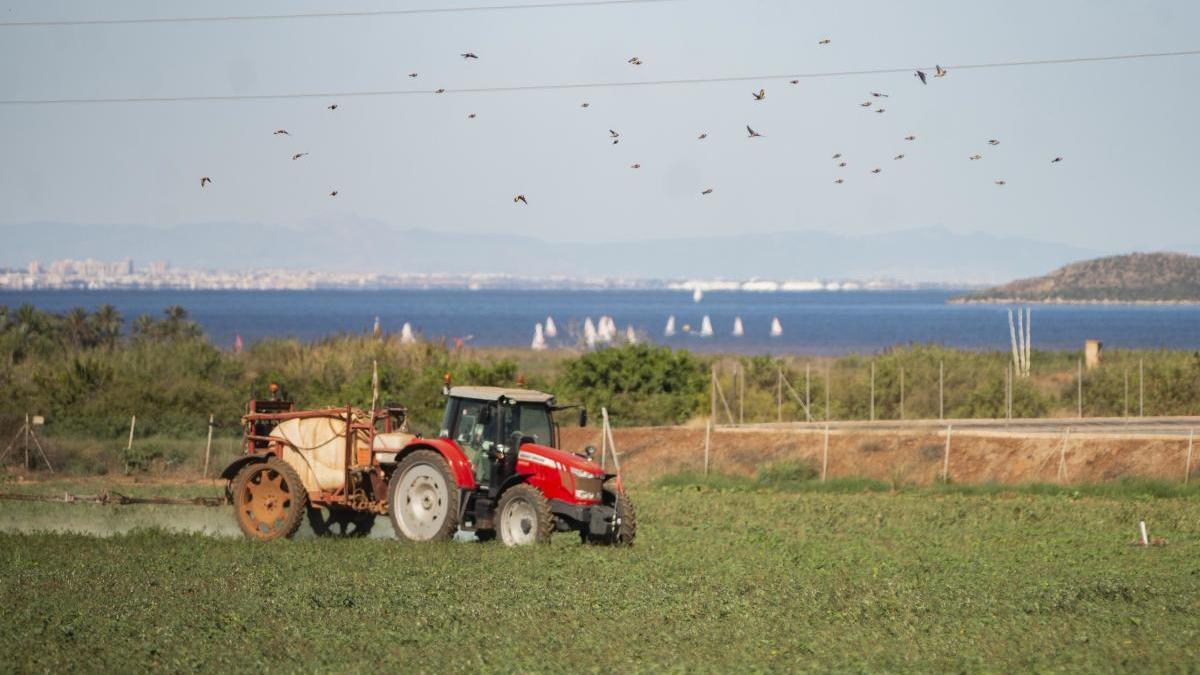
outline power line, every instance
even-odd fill
[[[548,2],[486,6],[446,7],[390,10],[375,10],[265,15],[244,15],[201,17],[180,17],[113,19],[30,21],[0,22],[0,28],[13,27],[47,27],[190,23],[284,20],[303,19],[349,18],[479,12],[532,9],[588,7],[678,2],[682,0],[582,0],[574,2]]]
[[[914,72],[914,68],[904,67],[783,74],[777,74],[606,82],[535,84],[482,87],[447,88],[440,90],[419,89],[316,92],[152,97],[25,99],[0,100],[0,105],[39,105],[64,104],[210,102],[322,98],[336,98],[491,93],[661,86],[792,79],[809,79],[904,73]],[[1193,50],[1086,57],[1013,61],[955,65],[945,66],[948,71],[961,70],[1075,64],[1200,55],[1200,49]],[[919,68],[933,70],[929,65]]]

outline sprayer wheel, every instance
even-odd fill
[[[307,494],[298,475],[291,466],[275,458],[271,458],[266,461],[249,464],[242,468],[233,481],[232,494],[236,520],[243,533],[249,538],[265,541],[293,536],[299,527],[307,505]]]

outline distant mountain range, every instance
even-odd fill
[[[175,267],[210,269],[282,268],[395,273],[411,272],[486,273],[532,276],[643,278],[893,279],[910,282],[981,284],[1032,275],[1074,260],[1103,253],[1069,245],[979,233],[957,233],[939,226],[860,236],[815,231],[582,243],[553,242],[524,236],[396,229],[383,223],[357,220],[345,223],[289,226],[211,223],[172,227],[40,223],[25,225],[0,225],[0,266],[23,267],[31,260],[96,258],[109,261],[130,257],[140,266],[152,260],[166,259]]]
[[[1072,263],[1043,276],[1019,280],[961,298],[966,301],[1107,302],[1200,302],[1200,257],[1175,253],[1134,253]]]

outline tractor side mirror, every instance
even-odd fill
[[[584,428],[587,424],[588,416],[586,408],[581,407],[579,414],[579,426]]]
[[[596,450],[594,446],[590,445],[585,447],[584,452],[587,459],[590,460],[594,457]]]

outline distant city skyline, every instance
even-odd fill
[[[718,0],[682,0],[647,4],[307,20],[0,28],[0,59],[22,67],[0,70],[0,100],[229,95],[448,88],[445,95],[146,103],[0,105],[0,224],[17,237],[42,223],[143,226],[163,249],[188,249],[192,230],[221,222],[243,229],[340,227],[367,222],[370,245],[403,249],[405,232],[416,228],[470,238],[524,236],[554,243],[657,240],[801,232],[871,236],[937,226],[962,235],[1024,238],[1092,251],[1157,250],[1199,245],[1191,199],[1200,140],[1191,130],[1200,56],[988,69],[954,69],[955,65],[1188,50],[1199,48],[1200,3],[1019,0],[1004,4],[869,1],[826,5],[765,0],[752,6]],[[245,4],[217,0],[196,10],[144,0],[102,6],[77,0],[13,0],[3,21],[244,14]],[[471,93],[456,90],[527,85],[733,77],[777,73],[760,81]],[[327,2],[269,0],[252,8],[262,14],[330,11]],[[789,80],[787,74],[874,69],[900,69],[898,73]],[[935,63],[951,66],[946,76],[921,84],[910,68]],[[365,0],[353,9],[435,6]],[[299,239],[288,244],[319,256],[322,245]],[[764,135],[751,141],[746,124]]]

